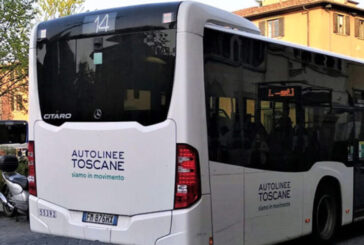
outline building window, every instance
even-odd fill
[[[278,37],[279,35],[279,20],[277,19],[273,20],[268,21],[268,37],[274,38],[272,37]]]
[[[268,26],[268,35],[266,36],[273,38],[280,37],[284,36],[284,20],[283,18],[279,18],[279,19],[268,20],[267,22]]]
[[[334,13],[334,24],[333,29],[334,27],[334,33],[340,34],[343,35],[350,35],[350,16],[346,16],[341,14]]]
[[[364,39],[364,20],[362,19],[355,19],[355,35],[357,38]]]
[[[342,15],[337,15],[337,30],[339,34],[344,34],[344,16]]]
[[[22,99],[22,95],[17,95],[15,96],[16,110],[17,110],[19,111],[23,109],[23,105],[22,101],[23,103]]]
[[[261,32],[262,35],[265,35],[272,38],[281,37],[285,36],[284,35],[284,18],[277,18],[279,19],[274,19],[266,21],[263,21],[259,22],[259,28]]]

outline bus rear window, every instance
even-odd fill
[[[164,121],[167,116],[172,90],[175,64],[176,30],[157,30],[73,39],[62,39],[39,42],[37,46],[37,57],[38,87],[41,112],[44,121],[54,125],[60,125],[65,122],[124,121],[136,121],[143,125],[151,125]]]

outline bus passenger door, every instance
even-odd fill
[[[209,154],[209,161],[212,205],[213,227],[214,244],[233,245],[242,244],[244,239],[243,234],[244,227],[243,208],[243,185],[244,169],[240,163],[244,157],[241,150],[241,115],[238,104],[238,99],[234,97],[220,96],[219,97],[211,96],[208,101],[208,118]]]
[[[355,218],[359,217],[364,216],[364,110],[360,110],[355,112],[355,136],[354,145],[355,149],[354,162],[354,216]]]
[[[260,100],[257,105],[258,109],[251,121],[255,129],[254,135],[251,139],[251,153],[244,177],[245,244],[253,245],[274,243],[301,235],[302,231],[303,175],[301,171],[303,162],[302,156],[307,146],[307,137],[303,134],[304,130],[302,122],[304,114],[296,103],[287,101],[276,101]]]

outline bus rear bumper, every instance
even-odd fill
[[[82,212],[78,211],[71,211],[45,201],[31,195],[29,199],[30,217],[30,227],[32,231],[42,233],[89,240],[112,243],[123,244],[133,244],[137,245],[146,244],[155,244],[155,240],[170,234],[171,220],[171,211],[160,212],[156,213],[132,216],[132,217],[119,216],[117,226],[101,225],[82,222]]]
[[[102,225],[86,223],[82,222],[82,212],[78,211],[71,211],[33,196],[29,197],[30,221],[30,226],[32,231],[42,233],[89,240],[119,244],[148,245],[180,245],[209,244],[209,239],[212,235],[210,200],[210,195],[203,195],[197,203],[188,209],[184,209],[147,214],[136,215],[131,217],[119,216],[117,226]],[[45,217],[48,211],[49,217]]]

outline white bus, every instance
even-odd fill
[[[339,227],[364,218],[364,65],[362,61],[262,37],[254,24],[236,15],[195,2],[181,2],[119,8],[81,14],[41,23],[34,29],[30,50],[30,92],[29,153],[30,225],[32,231],[70,237],[122,244],[169,245],[204,245],[271,244],[312,233],[323,241],[331,241]]]

